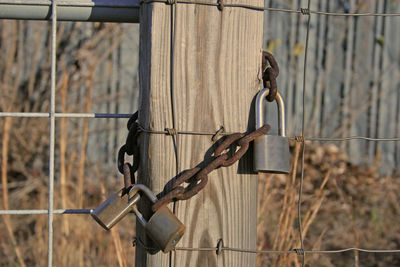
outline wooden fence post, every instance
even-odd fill
[[[213,132],[224,126],[226,132],[245,132],[248,128],[253,129],[254,120],[250,119],[252,112],[252,101],[260,86],[263,25],[263,12],[239,7],[226,7],[221,11],[215,6],[188,4],[143,3],[141,7],[140,16],[140,89],[139,120],[144,127],[153,130],[163,130],[168,127],[181,131]],[[252,173],[252,157],[251,149],[242,160],[230,167],[218,169],[210,174],[208,184],[200,193],[189,200],[176,202],[175,214],[187,227],[186,233],[178,245],[182,247],[216,247],[218,240],[222,238],[225,246],[252,249],[256,248],[257,202],[257,176]],[[210,149],[213,144],[211,136],[197,135],[176,135],[176,142],[178,158],[177,171],[173,140],[172,136],[146,133],[141,135],[141,166],[139,172],[139,182],[147,184],[156,194],[163,190],[164,185],[180,171],[194,167],[205,158],[209,157]],[[141,246],[136,249],[136,266],[156,267],[165,266],[255,266],[255,254],[225,251],[217,256],[215,251],[175,251],[171,255],[160,253],[154,255],[146,254]],[[229,0],[230,3],[245,4],[263,6],[263,0]],[[138,237],[143,237],[143,231],[137,230]],[[218,0],[209,0],[211,4]]]

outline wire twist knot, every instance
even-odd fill
[[[224,7],[224,0],[218,0],[218,9],[221,11],[223,11]]]
[[[224,126],[220,126],[220,130],[219,128],[212,137],[211,139],[213,143],[214,142],[219,138],[219,137],[223,132],[224,134]]]
[[[300,8],[300,11],[302,15],[310,15],[310,10],[307,8]]]
[[[216,252],[217,255],[220,255],[223,251],[224,246],[223,239],[219,239],[217,243]]]
[[[167,133],[167,135],[176,136],[178,133],[176,129],[172,128],[165,128],[165,131],[167,131],[166,135]]]

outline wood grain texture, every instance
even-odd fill
[[[260,85],[259,81],[261,62],[263,13],[241,8],[226,8],[221,13],[216,7],[178,4],[174,7],[158,3],[142,6],[141,17],[140,79],[141,83],[140,110],[140,122],[151,129],[160,130],[172,127],[175,120],[175,129],[193,131],[216,131],[222,124],[228,132],[237,131],[244,132],[248,127],[253,128],[254,121],[249,119],[252,109],[251,103]],[[178,246],[191,247],[215,247],[221,237],[224,241],[225,246],[240,248],[256,248],[257,196],[257,176],[252,173],[251,151],[238,163],[228,168],[221,168],[209,175],[209,181],[204,190],[190,200],[178,202],[175,209],[178,217],[188,229]],[[142,142],[142,155],[140,175],[140,181],[148,184],[154,192],[160,192],[164,184],[176,174],[173,142],[171,136],[157,135],[143,135]],[[177,251],[171,256],[172,266],[255,266],[255,255],[246,253],[226,252],[218,256],[213,252],[197,252]],[[177,136],[178,159],[178,172],[193,167],[204,159],[210,159],[212,143],[210,136],[181,136]],[[136,266],[169,266],[169,256],[159,253],[153,256],[146,255],[139,246],[137,249]],[[173,11],[175,39],[173,49],[173,61],[171,65],[171,15]],[[263,5],[263,0],[238,0],[230,2]],[[173,74],[173,87],[171,91],[170,70]]]

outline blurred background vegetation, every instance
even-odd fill
[[[375,137],[392,137],[400,135],[400,17],[335,17],[314,15],[311,22],[306,101],[306,136],[342,137],[356,135]],[[357,140],[337,143],[307,143],[303,203],[303,227],[306,248],[319,250],[358,247],[374,249],[399,249],[400,182],[399,178],[400,150],[399,142],[373,142]],[[57,55],[57,112],[133,113],[138,105],[139,25],[59,22],[58,26]],[[94,208],[108,195],[119,190],[123,183],[116,167],[116,152],[126,137],[126,119],[83,119],[57,118],[56,123],[56,161],[55,208]],[[50,22],[4,21],[0,22],[0,110],[16,112],[49,112],[50,38]],[[49,129],[48,118],[0,118],[1,178],[1,209],[47,209]],[[54,266],[134,266],[134,251],[132,241],[135,234],[134,217],[129,215],[110,232],[106,232],[86,215],[55,215],[54,230]],[[280,66],[279,88],[286,100],[289,136],[299,135],[302,113],[302,79],[306,17],[295,14],[265,12],[264,47],[275,55]],[[289,250],[300,247],[297,226],[297,200],[300,146],[292,143],[292,174],[288,177],[280,175],[259,176],[259,200],[258,249]],[[45,266],[47,259],[47,217],[42,215],[0,216],[0,266]],[[357,256],[356,266],[400,266],[400,256],[396,254],[370,254],[349,252],[337,255],[307,255],[308,266],[353,266]],[[313,1],[312,9],[334,12],[400,12],[399,0],[339,1]],[[300,258],[295,255],[258,255],[257,266],[300,266]],[[305,6],[306,1],[266,1],[265,6],[296,9]],[[275,126],[274,116],[270,116],[270,124]]]

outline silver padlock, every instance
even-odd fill
[[[128,198],[128,194],[121,195],[125,187],[118,192],[113,194],[107,199],[97,208],[91,212],[91,215],[104,229],[109,230],[130,212],[132,211],[132,207],[141,199],[139,194],[134,195],[132,198]]]
[[[284,102],[279,92],[277,92],[276,99],[278,111],[278,125],[279,123],[278,135],[264,135],[255,139],[254,142],[254,170],[258,172],[279,173],[288,174],[290,169],[290,164],[289,141],[286,136],[285,121],[285,113]],[[255,105],[256,129],[261,127],[265,124],[263,102],[269,92],[269,88],[265,88],[259,92],[257,96]]]
[[[185,227],[173,213],[166,206],[157,211],[152,215],[148,221],[145,220],[142,215],[134,205],[133,210],[148,235],[158,246],[164,253],[171,251],[176,245],[179,241],[183,235],[185,231]],[[129,192],[129,195],[137,195],[140,191],[144,193],[151,202],[154,203],[158,200],[154,195],[149,188],[141,184],[135,184]]]

